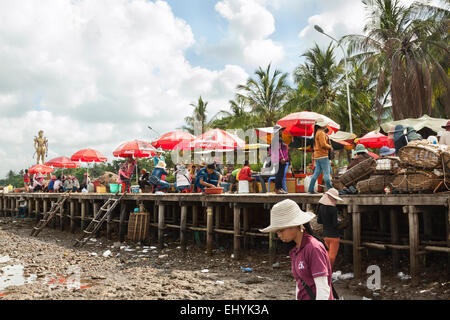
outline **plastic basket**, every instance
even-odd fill
[[[119,189],[119,192],[122,192],[122,184],[109,184],[110,193],[117,193]]]

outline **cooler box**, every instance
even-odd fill
[[[99,186],[96,186],[96,192],[99,193],[106,193],[106,187],[101,185],[97,185]]]

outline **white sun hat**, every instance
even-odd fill
[[[274,205],[271,210],[270,219],[270,225],[264,229],[260,229],[260,232],[266,233],[269,232],[275,232],[280,229],[296,226],[302,225],[312,220],[315,216],[315,214],[311,212],[306,212],[301,210],[297,203],[290,199],[286,199]]]

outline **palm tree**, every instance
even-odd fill
[[[236,94],[237,99],[241,99],[250,106],[252,112],[256,118],[255,126],[256,125],[269,127],[274,125],[283,107],[287,100],[289,90],[289,86],[287,83],[287,73],[282,73],[278,70],[275,70],[271,75],[271,65],[270,63],[264,71],[260,66],[255,72],[256,79],[252,78],[248,79],[245,85],[240,85],[236,88],[240,91]]]
[[[212,122],[212,126],[223,129],[241,129],[246,130],[253,127],[253,123],[255,122],[255,118],[252,114],[248,112],[247,107],[248,107],[246,101],[240,97],[236,97],[236,100],[229,100],[230,107],[230,111],[222,110],[215,116],[223,116],[223,117]]]
[[[204,133],[206,128],[205,126],[207,123],[206,118],[207,120],[207,113],[206,109],[208,104],[208,102],[203,101],[202,97],[200,96],[197,102],[197,104],[190,104],[190,106],[194,107],[194,110],[192,116],[185,117],[186,126],[185,124],[182,128],[182,129],[194,135],[195,129],[196,122],[197,123],[201,124],[201,129],[202,133]]]
[[[330,44],[324,52],[316,43],[313,48],[301,55],[307,59],[303,64],[297,67],[294,72],[294,80],[298,87],[297,92],[292,98],[290,105],[294,104],[298,110],[295,111],[304,110],[317,112],[328,116],[333,117],[340,113],[336,99],[338,94],[339,82],[342,78],[343,70],[340,66],[336,64],[334,53],[334,47]]]
[[[416,3],[408,7],[402,6],[398,0],[364,0],[363,2],[369,14],[368,21],[363,30],[365,35],[349,35],[344,37],[342,41],[349,43],[349,52],[355,54],[354,58],[360,59],[378,74],[378,82],[376,100],[379,119],[381,115],[381,100],[388,82],[392,100],[392,113],[394,120],[410,117],[419,117],[425,114],[431,114],[432,108],[432,77],[448,89],[449,84],[446,72],[435,58],[437,53],[448,57],[448,35],[446,31],[448,24],[449,10],[433,7],[429,5]]]

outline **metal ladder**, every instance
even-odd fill
[[[45,213],[43,217],[32,230],[30,235],[33,236],[37,236],[48,223],[55,217],[56,213],[60,211],[60,209],[64,207],[63,206],[69,195],[69,193],[65,193],[60,197],[58,198],[57,202],[53,202],[51,207],[49,211]]]
[[[93,237],[100,228],[104,222],[115,208],[122,198],[126,193],[125,191],[121,196],[117,198],[117,192],[114,197],[108,199],[102,206],[95,215],[93,220],[91,220],[90,224],[82,232],[82,234],[79,239],[76,239],[73,245],[75,247],[81,247],[89,241],[89,239]]]

